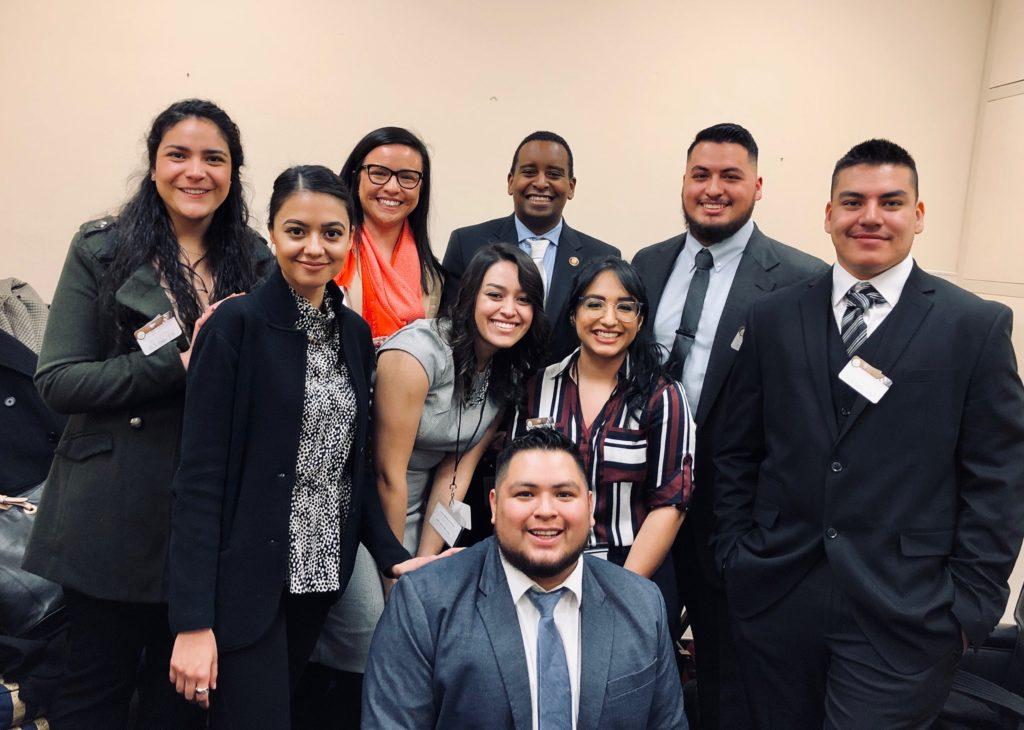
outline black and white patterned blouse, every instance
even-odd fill
[[[299,312],[296,327],[307,334],[307,361],[301,429],[296,466],[296,481],[292,492],[289,531],[289,591],[294,594],[337,590],[339,586],[340,537],[346,525],[351,502],[352,482],[348,463],[355,433],[356,400],[348,369],[339,359],[340,335],[329,292],[325,292],[324,302],[320,311],[292,290]]]

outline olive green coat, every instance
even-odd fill
[[[24,562],[25,569],[96,598],[137,602],[166,601],[164,576],[170,525],[170,488],[179,453],[186,374],[178,353],[189,345],[185,334],[147,356],[135,345],[102,343],[100,322],[113,313],[99,311],[99,284],[112,260],[117,221],[110,217],[85,223],[74,237],[54,296],[35,381],[44,400],[53,410],[71,416],[57,447]],[[144,264],[116,291],[115,301],[133,311],[134,329],[172,308],[154,267]],[[256,233],[252,234],[261,278],[272,268],[273,256]]]

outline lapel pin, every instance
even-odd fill
[[[573,256],[568,259],[570,265],[574,267],[578,266],[580,262],[578,257]]]

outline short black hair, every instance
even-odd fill
[[[915,161],[908,151],[899,145],[886,139],[878,138],[873,138],[855,145],[842,157],[837,161],[832,174],[830,190],[830,196],[834,194],[839,173],[843,170],[858,165],[878,166],[885,165],[903,166],[909,168],[916,198],[919,193],[918,174]]]
[[[534,141],[540,141],[553,142],[563,147],[566,151],[568,159],[568,174],[569,178],[574,178],[574,165],[573,154],[568,144],[564,138],[557,134],[549,131],[535,131],[528,135],[520,142],[515,151],[512,162],[509,174],[514,175],[516,167],[518,163],[518,155],[523,146]]]
[[[719,123],[704,129],[697,133],[693,141],[687,149],[687,159],[697,144],[703,142],[708,142],[720,144],[729,143],[738,144],[747,150],[750,161],[756,164],[758,157],[758,146],[750,132],[739,124],[731,123]]]
[[[578,468],[588,489],[590,488],[586,469],[577,445],[565,435],[553,427],[536,427],[526,431],[506,445],[497,457],[495,465],[496,487],[501,481],[513,457],[520,452],[532,450],[549,451],[559,451],[569,454]]]

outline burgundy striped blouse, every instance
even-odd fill
[[[574,373],[578,350],[562,361],[549,366],[528,380],[525,404],[514,411],[508,430],[509,440],[526,431],[528,419],[544,418],[578,445],[595,495],[595,525],[591,534],[591,546],[631,546],[648,512],[669,505],[685,511],[692,494],[692,470],[695,428],[682,385],[663,378],[641,413],[627,413],[624,393],[616,389],[588,429],[585,425]],[[628,357],[622,368],[628,373]]]

